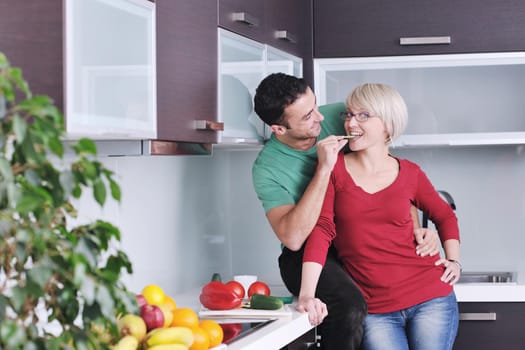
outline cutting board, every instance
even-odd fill
[[[246,319],[255,318],[263,318],[292,317],[292,311],[289,305],[285,304],[281,309],[275,310],[263,310],[255,309],[239,308],[228,310],[210,310],[202,306],[199,312],[199,317],[216,318],[248,318]]]

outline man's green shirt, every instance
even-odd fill
[[[282,143],[272,134],[260,152],[252,167],[252,175],[254,187],[258,197],[263,205],[265,212],[276,207],[290,204],[295,205],[300,199],[313,176],[317,165],[317,151],[316,146],[304,151],[293,149]],[[325,118],[321,123],[321,132],[318,138],[319,141],[330,135],[345,135],[344,124],[340,117],[340,113],[346,109],[343,103],[336,103],[319,107],[319,111]]]

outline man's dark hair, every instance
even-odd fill
[[[308,90],[308,85],[304,79],[281,73],[273,73],[264,78],[257,88],[254,100],[254,108],[259,117],[268,125],[278,124],[279,125],[284,122],[283,117],[284,109],[295,101],[299,96],[304,94]]]

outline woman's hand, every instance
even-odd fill
[[[326,304],[319,299],[314,297],[299,296],[298,302],[296,306],[297,311],[302,312],[307,312],[310,323],[312,326],[316,326],[320,324],[327,315],[328,313],[327,309]]]
[[[440,280],[451,285],[455,284],[459,279],[461,274],[461,265],[456,261],[451,261],[444,258],[442,258],[437,261],[436,261],[435,265],[443,265],[445,268],[444,272]]]

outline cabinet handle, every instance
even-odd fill
[[[460,313],[459,316],[459,320],[464,321],[496,321],[496,313],[494,312],[489,312],[485,313]]]
[[[259,26],[259,22],[258,18],[255,17],[246,12],[235,12],[233,13],[232,14],[232,20],[235,22],[239,22],[252,26]]]
[[[451,37],[449,36],[431,36],[429,37],[404,37],[400,38],[400,45],[404,46],[407,45],[428,45],[447,44],[451,44]]]
[[[195,129],[200,130],[221,131],[225,130],[224,129],[224,124],[225,123],[206,120],[196,120],[195,123]]]
[[[286,30],[279,30],[275,31],[275,38],[278,39],[290,42],[295,44],[297,41],[296,37],[293,34]]]

